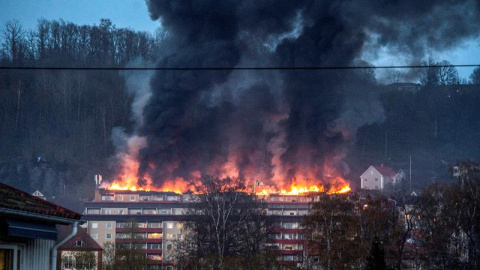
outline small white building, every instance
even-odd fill
[[[395,185],[397,182],[399,174],[389,167],[385,166],[382,164],[379,166],[371,166],[360,176],[361,180],[361,189],[376,190],[382,190],[389,184]]]

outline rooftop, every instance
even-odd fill
[[[38,214],[37,218],[46,217],[53,217],[70,219],[75,220],[80,220],[81,216],[80,214],[50,202],[44,200],[12,187],[4,184],[0,183],[0,204],[0,213],[9,213],[14,215],[23,213]]]

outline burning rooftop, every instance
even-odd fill
[[[326,193],[330,194],[347,193],[351,191],[349,183],[343,177],[337,177],[324,184],[317,183],[317,185],[311,181],[300,181],[293,179],[290,186],[285,188],[280,188],[273,186],[269,186],[263,185],[263,183],[257,180],[252,185],[248,185],[244,192],[251,192],[260,195],[280,194],[281,195],[299,195],[311,193]],[[143,186],[136,185],[137,181],[133,180],[123,182],[115,180],[110,184],[98,182],[96,179],[97,187],[101,187],[107,190],[118,191],[143,191],[148,192],[152,191],[161,192],[188,193],[196,193],[192,188],[190,183],[183,180],[176,182],[166,182],[163,186],[159,188],[151,185]]]

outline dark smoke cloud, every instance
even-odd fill
[[[297,176],[321,178],[332,172],[326,168],[349,170],[342,161],[355,137],[356,130],[363,125],[383,121],[383,110],[375,95],[377,87],[372,74],[362,71],[159,71],[151,81],[152,96],[143,111],[143,124],[139,129],[139,135],[146,137],[147,146],[140,150],[140,177],[150,175],[159,187],[164,182],[178,177],[189,178],[194,173],[220,175],[233,171],[246,180],[260,178],[267,182],[271,179],[286,181]],[[475,0],[405,1],[336,1],[302,0],[288,1],[254,0],[232,1],[225,0],[179,1],[146,0],[151,18],[160,21],[169,34],[158,67],[314,66],[348,66],[359,62],[364,51],[387,46],[412,59],[421,59],[430,49],[441,50],[450,48],[479,34],[479,5]]]

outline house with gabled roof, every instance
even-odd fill
[[[385,166],[382,164],[378,166],[371,165],[360,177],[361,183],[361,189],[376,190],[383,190],[387,185],[392,184],[396,184],[396,177],[398,174],[392,168]]]
[[[31,194],[34,196],[40,198],[44,200],[47,200],[46,196],[38,190],[37,190],[33,193]]]
[[[101,246],[87,233],[87,229],[78,226],[77,233],[57,249],[57,270],[68,270],[85,269],[83,268],[102,270],[102,254],[103,250]],[[65,239],[72,230],[72,226],[58,226],[58,241]]]
[[[57,244],[57,225],[69,225],[74,224],[75,227],[79,224],[81,215],[65,208],[4,184],[0,182],[0,269],[44,270],[55,269],[56,256],[58,247],[71,237],[73,232]]]

